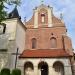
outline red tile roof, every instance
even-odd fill
[[[61,50],[54,49],[51,49],[49,50],[24,50],[23,53],[18,57],[21,58],[34,58],[32,57],[36,58],[40,58],[38,57],[45,58],[43,57],[48,58],[63,57],[66,57],[73,56],[69,54],[64,50],[59,49]]]

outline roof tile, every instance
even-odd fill
[[[59,49],[61,50],[58,49],[49,49],[47,50],[24,50],[23,53],[18,57],[23,58],[33,58],[33,57],[37,58],[42,57],[40,58],[45,57],[45,58],[48,57],[46,58],[57,57],[66,57],[73,56],[69,54],[64,50]]]

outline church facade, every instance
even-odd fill
[[[20,61],[21,62],[17,65],[23,66],[22,70],[24,74],[25,75],[72,75],[72,70],[71,61],[72,61],[71,59],[73,55],[73,51],[71,41],[69,37],[67,35],[67,30],[63,21],[57,18],[53,15],[53,11],[51,7],[49,6],[42,5],[38,7],[37,6],[34,10],[34,13],[32,17],[29,21],[25,23],[25,25],[27,29],[26,28],[25,43],[25,49],[19,57]]]
[[[73,75],[75,74],[74,71],[74,56],[71,40],[67,35],[67,30],[65,24],[62,20],[55,17],[53,13],[52,7],[48,6],[46,6],[42,4],[38,7],[35,8],[34,11],[32,18],[28,21],[24,23],[21,22],[20,19],[15,18],[11,19],[9,19],[3,23],[7,24],[6,25],[6,32],[0,37],[5,36],[6,33],[8,35],[7,38],[5,37],[6,42],[6,46],[4,42],[3,45],[4,45],[1,49],[0,47],[1,51],[2,49],[4,50],[6,49],[8,51],[2,51],[0,52],[0,56],[6,59],[1,60],[1,64],[3,64],[4,65],[0,68],[6,67],[13,68],[15,67],[15,64],[17,68],[21,69],[22,73],[22,75]],[[18,50],[18,56],[17,62],[15,62],[16,52],[17,48]],[[5,58],[4,55],[8,57]],[[1,42],[0,44],[2,44]]]

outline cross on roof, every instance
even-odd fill
[[[63,14],[61,12],[60,14],[60,18],[62,21],[63,17]]]

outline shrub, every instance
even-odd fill
[[[21,75],[21,70],[19,69],[13,69],[11,75]]]
[[[3,68],[1,71],[0,75],[10,75],[10,69],[6,68]]]

